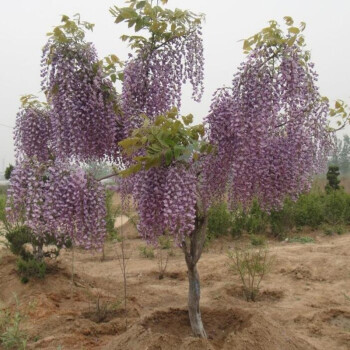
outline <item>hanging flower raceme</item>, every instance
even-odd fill
[[[168,233],[173,237],[179,246],[185,237],[193,232],[196,213],[196,178],[192,171],[188,169],[182,164],[174,164],[169,167],[161,166],[142,171],[132,176],[133,184],[132,193],[139,215],[139,224],[138,228],[141,236],[151,244],[156,244],[160,235]]]
[[[286,195],[296,196],[309,187],[312,176],[325,165],[331,144],[331,139],[327,129],[328,102],[321,98],[316,85],[317,77],[312,63],[307,63],[301,59],[302,53],[299,47],[284,45],[278,49],[265,44],[256,47],[249,55],[246,62],[242,63],[234,77],[232,87],[219,90],[215,93],[210,112],[206,120],[209,133],[209,140],[217,147],[217,154],[208,161],[204,173],[204,187],[212,194],[218,189],[221,195],[228,189],[231,203],[249,205],[255,196],[263,207],[267,209],[280,206]]]
[[[78,39],[74,36],[67,36],[51,37],[43,49],[42,64],[42,88],[45,92],[51,107],[52,143],[54,154],[61,159],[72,159],[80,161],[100,160],[106,158],[113,160],[118,154],[117,143],[122,136],[116,110],[117,100],[116,93],[109,78],[105,77],[102,66],[98,60],[95,48],[91,43],[86,43],[82,38]]]
[[[50,156],[50,150],[49,150],[51,138],[51,130],[49,112],[47,109],[32,105],[24,107],[18,112],[16,119],[16,125],[14,130],[15,152],[17,160],[27,157],[35,157],[40,161],[44,162],[48,160]]]
[[[144,114],[151,118],[164,113],[174,107],[180,108],[181,100],[182,85],[188,80],[191,84],[193,88],[193,92],[192,96],[194,100],[199,102],[203,93],[203,70],[204,66],[203,47],[200,26],[195,26],[185,35],[174,38],[157,46],[151,45],[147,46],[135,57],[131,56],[125,67],[123,88],[122,95],[122,109],[126,119],[125,137],[129,136],[130,131],[142,124],[142,119],[139,115]]]
[[[58,243],[64,243],[69,240],[76,245],[89,249],[94,248],[98,249],[102,247],[105,235],[105,191],[103,186],[90,176],[84,173],[82,169],[70,166],[66,163],[57,162],[40,163],[32,159],[26,159],[15,167],[12,175],[8,194],[7,211],[8,219],[12,222],[23,222],[33,229],[33,233],[43,240],[48,234],[55,237]]]

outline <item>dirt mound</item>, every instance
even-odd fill
[[[194,338],[192,335],[187,311],[182,309],[171,309],[163,311],[157,311],[134,325],[126,332],[115,339],[102,349],[104,350],[135,349],[169,350],[206,349],[210,350],[223,349],[248,350],[252,349],[257,350],[299,350],[315,349],[314,347],[287,331],[268,320],[258,313],[253,313],[247,310],[238,308],[222,310],[216,310],[203,308],[203,320],[208,336],[208,340]]]

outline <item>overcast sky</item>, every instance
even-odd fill
[[[296,22],[304,21],[307,25],[305,32],[306,42],[319,75],[319,84],[322,94],[327,96],[332,100],[340,98],[350,103],[349,79],[350,75],[350,0],[243,0],[239,1],[231,0],[169,0],[168,6],[172,8],[176,7],[203,13],[207,16],[203,28],[205,56],[205,91],[201,104],[190,101],[190,91],[185,88],[182,113],[193,113],[199,122],[208,112],[211,96],[215,89],[225,84],[229,84],[237,67],[244,57],[240,40],[254,34],[267,25],[268,20],[274,19],[283,24],[283,16],[292,16]],[[0,58],[0,103],[1,107],[0,122],[0,170],[10,162],[14,162],[12,131],[19,106],[19,99],[22,94],[40,94],[40,65],[41,49],[46,40],[46,33],[59,23],[62,13],[70,16],[80,12],[82,19],[96,24],[94,32],[87,36],[88,40],[94,42],[101,58],[112,53],[125,60],[130,49],[118,38],[129,30],[122,24],[114,24],[113,19],[108,10],[113,5],[123,6],[124,1],[100,0],[8,0],[2,2],[0,28],[1,53]]]

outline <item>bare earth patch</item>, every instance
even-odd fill
[[[346,296],[350,296],[350,235],[327,237],[317,236],[316,243],[307,245],[271,242],[270,249],[275,258],[275,264],[271,272],[261,284],[261,293],[255,304],[245,301],[238,276],[231,274],[226,251],[236,243],[227,239],[215,242],[203,255],[198,266],[202,284],[201,300],[204,325],[208,334],[208,341],[192,337],[186,308],[188,283],[185,263],[180,250],[175,250],[175,256],[171,257],[168,270],[163,280],[157,279],[157,259],[140,258],[138,246],[145,244],[137,239],[127,240],[127,247],[132,253],[128,265],[128,310],[126,323],[123,307],[123,283],[118,261],[115,254],[115,243],[109,243],[106,249],[106,260],[102,262],[100,254],[92,254],[82,251],[76,251],[75,284],[72,292],[70,281],[71,254],[64,251],[58,261],[53,263],[45,280],[32,280],[25,285],[20,282],[16,270],[16,258],[6,249],[1,249],[0,278],[0,301],[4,307],[14,307],[13,292],[17,295],[27,316],[23,326],[29,337],[29,349],[43,349],[56,350],[60,345],[62,349],[107,350],[117,349],[134,350],[143,349],[154,350],[183,349],[288,350],[327,349],[350,350],[350,301]]]

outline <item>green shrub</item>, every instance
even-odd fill
[[[140,255],[145,258],[152,259],[155,257],[154,250],[155,249],[151,246],[141,246],[139,247]]]
[[[245,223],[245,228],[247,232],[251,234],[255,234],[264,233],[266,230],[268,223],[268,215],[266,212],[262,211],[257,201],[255,201],[257,200],[253,201],[252,206],[249,212],[246,216]]]
[[[345,217],[346,206],[348,203],[348,199],[349,195],[348,195],[342,190],[331,190],[324,198],[324,207],[325,213],[324,211],[325,220],[329,223],[333,225],[341,224],[346,220]]]
[[[231,227],[232,220],[231,219],[231,215],[229,211],[225,202],[220,203],[216,204],[211,207],[208,212],[208,233],[210,237],[214,237],[216,238],[228,234]]]
[[[258,235],[252,235],[250,236],[251,244],[254,246],[264,246],[266,243],[266,238],[264,236]]]
[[[286,235],[286,232],[290,231],[295,225],[295,216],[294,212],[295,208],[295,202],[289,199],[285,199],[283,207],[278,211],[274,210],[270,212],[269,221],[272,235],[280,239],[284,239]]]
[[[295,222],[296,226],[309,226],[315,230],[324,220],[324,205],[323,196],[317,193],[310,193],[308,194],[304,194],[300,196],[298,200],[295,204]]]
[[[21,257],[22,259],[27,260],[31,258],[33,254],[27,253],[23,247],[23,245],[27,243],[31,243],[32,239],[32,233],[31,229],[27,226],[19,226],[13,228],[6,232],[5,236],[8,242],[9,246],[10,249],[12,253]]]
[[[273,263],[273,258],[271,258],[267,249],[265,248],[260,248],[259,250],[243,248],[233,250],[228,253],[231,263],[231,270],[239,275],[241,281],[243,286],[243,291],[247,301],[255,301],[259,292],[260,283],[270,270]]]
[[[246,223],[246,214],[241,210],[237,210],[233,213],[232,218],[231,226],[229,232],[230,233],[232,237],[239,237],[245,229]]]
[[[17,264],[18,271],[22,279],[22,282],[27,283],[30,277],[42,278],[41,279],[45,277],[46,273],[46,262],[34,259],[31,259],[25,260],[21,258],[18,259]]]

